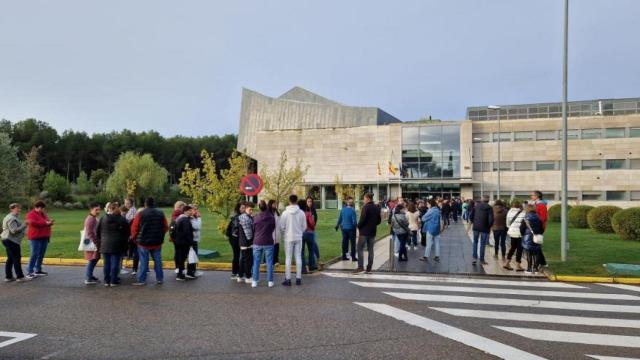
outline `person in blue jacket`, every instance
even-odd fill
[[[538,253],[540,252],[541,246],[533,241],[534,235],[544,234],[544,227],[542,222],[536,212],[536,205],[528,205],[526,209],[526,214],[520,226],[520,231],[523,235],[522,246],[526,252],[527,258],[527,269],[525,274],[532,274],[538,271]]]
[[[348,260],[349,245],[351,249],[350,256],[351,254],[351,261],[357,261],[356,252],[356,232],[357,218],[354,206],[354,201],[352,197],[347,198],[346,206],[341,209],[335,228],[336,232],[340,227],[342,231],[342,260]]]
[[[426,247],[424,256],[419,260],[424,261],[428,261],[431,253],[431,249],[435,244],[435,261],[440,261],[440,244],[441,222],[441,213],[434,199],[432,199],[427,202],[429,208],[426,214],[422,218],[422,231],[426,233],[427,239]]]

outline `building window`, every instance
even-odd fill
[[[582,160],[582,165],[581,169],[584,170],[601,170],[602,168],[602,161],[600,160]]]
[[[556,193],[554,192],[547,192],[543,191],[543,199],[554,201],[555,201],[556,197]]]
[[[640,201],[640,191],[631,191],[630,195],[630,199],[633,201]]]
[[[567,138],[568,140],[579,139],[580,137],[580,130],[574,129],[571,129],[567,130]],[[562,139],[562,133],[560,133],[560,139]]]
[[[479,143],[490,142],[490,140],[491,134],[487,133],[475,133],[477,134],[473,134],[473,142],[475,143]]]
[[[510,171],[512,170],[511,166],[511,162],[507,162],[503,161],[499,164],[501,164],[500,169],[502,171]],[[497,171],[498,163],[499,162],[493,162],[493,171]]]
[[[518,201],[524,202],[528,201],[530,198],[531,192],[525,191],[515,191],[513,196],[515,200],[520,200]]]
[[[583,129],[582,132],[582,139],[597,139],[602,138],[602,129]]]
[[[500,141],[503,142],[510,142],[511,140],[511,133],[509,132],[501,132],[500,135]],[[493,142],[497,142],[498,140],[498,135],[497,133],[493,133]]]
[[[568,199],[569,201],[574,200],[578,200],[578,195],[580,194],[576,191],[568,191]],[[559,200],[562,200],[562,192],[559,192]]]
[[[626,198],[626,192],[624,191],[606,191],[606,200],[609,201],[624,201]]]
[[[578,170],[578,161],[576,160],[568,160],[567,163],[567,169],[570,170]]]
[[[633,169],[640,169],[640,159],[631,159],[630,162],[630,168]]]
[[[536,139],[539,140],[556,140],[557,138],[557,132],[555,131],[537,131],[536,134]]]
[[[530,141],[534,140],[534,132],[532,131],[523,131],[519,132],[515,132],[514,135],[515,141]]]
[[[536,170],[541,171],[551,170],[555,170],[555,162],[553,161],[537,161],[536,164]]]
[[[518,161],[514,162],[514,167],[515,171],[532,171],[534,168],[534,162],[532,161]]]
[[[403,144],[412,144],[416,145],[420,143],[419,140],[419,128],[417,127],[403,127],[402,130],[402,140]]]
[[[607,159],[606,162],[606,169],[622,169],[626,168],[624,159]]]
[[[602,192],[592,191],[585,191],[583,192],[582,193],[582,200],[585,201],[596,201],[603,200],[603,194]]]
[[[605,131],[606,138],[624,138],[625,136],[625,128],[606,128]]]
[[[489,162],[474,162],[473,165],[473,172],[489,172],[491,168],[491,163]]]
[[[630,128],[629,132],[629,136],[632,137],[640,137],[640,128]]]

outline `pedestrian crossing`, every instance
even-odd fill
[[[324,273],[329,277],[344,279],[361,290],[377,291],[390,299],[379,302],[355,302],[359,306],[464,344],[502,359],[542,359],[568,358],[548,352],[542,344],[562,344],[563,351],[576,352],[571,358],[600,359],[606,360],[623,359],[640,359],[640,287],[616,284],[596,284],[587,286],[553,282],[502,280],[498,279],[382,274],[363,275],[344,273]],[[485,337],[431,318],[429,313],[439,320],[450,318],[452,323],[471,327],[479,322],[493,329],[492,336]],[[541,351],[524,350],[515,345],[514,339],[519,339],[520,343],[534,343]],[[424,304],[425,308],[418,314],[406,310]]]

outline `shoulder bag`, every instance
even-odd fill
[[[533,241],[534,243],[539,245],[543,244],[544,240],[544,238],[542,234],[535,234],[530,225],[529,221],[525,219],[524,220],[531,233],[533,237]]]

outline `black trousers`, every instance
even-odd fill
[[[128,257],[133,260],[132,269],[135,272],[137,272],[139,264],[139,258],[138,247],[130,238],[128,245],[129,246]]]
[[[246,249],[241,249],[240,252],[239,265],[240,263],[239,270],[239,276],[247,279],[252,278],[253,256],[253,248],[248,248]]]
[[[512,237],[509,251],[507,255],[507,259],[510,260],[513,258],[514,252],[516,256],[516,261],[517,263],[521,263],[523,250],[522,245],[522,238],[514,238]]]
[[[547,265],[546,259],[542,250],[542,246],[538,252],[537,263],[537,264],[541,266],[543,266]]]
[[[13,278],[12,270],[14,270],[17,278],[23,278],[24,274],[21,267],[21,249],[19,245],[9,240],[3,240],[2,243],[6,249],[7,257],[5,268],[5,276],[8,280]]]
[[[426,243],[427,239],[426,238],[426,234],[425,232],[421,232],[421,245],[422,247],[426,247]]]
[[[175,260],[177,267],[179,271],[178,276],[180,278],[184,277],[185,263],[187,261],[190,245],[176,244],[174,242],[175,250]],[[187,274],[193,276],[194,274],[187,270]]]
[[[178,245],[176,245],[175,241],[173,242],[174,248],[174,260],[175,268],[179,268],[178,257]]]
[[[527,253],[527,260],[528,264],[527,267],[527,271],[532,272],[537,270],[539,264],[538,263],[539,250],[528,250]]]
[[[240,264],[239,262],[240,258],[240,254],[239,239],[236,237],[231,237],[230,239],[229,237],[229,242],[232,249],[233,254],[232,261],[232,274],[234,275],[238,275],[240,270]]]
[[[275,244],[274,245],[274,253],[273,262],[274,264],[279,263],[280,263],[279,258],[280,249],[280,245],[281,244],[277,243]]]
[[[407,251],[406,245],[409,237],[409,233],[405,233],[403,234],[397,234],[398,239],[400,243],[399,252],[399,259],[400,261],[404,261],[408,260]]]

